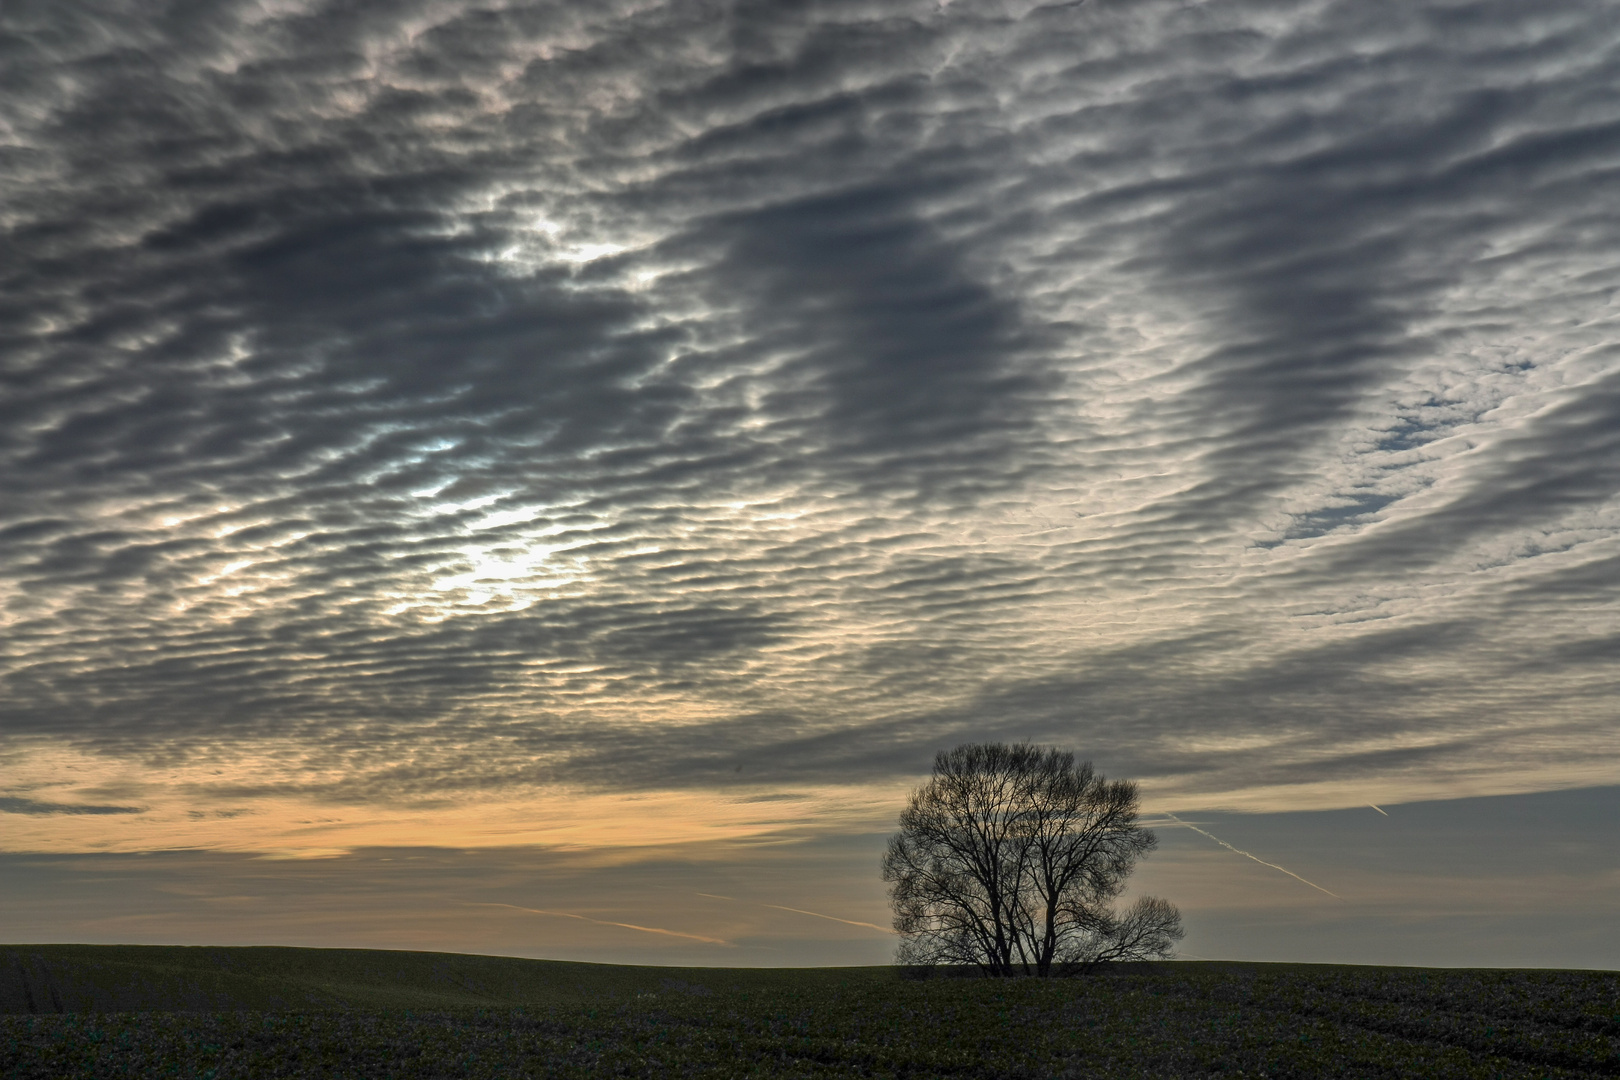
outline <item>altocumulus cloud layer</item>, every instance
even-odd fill
[[[1542,788],[1614,775],[1620,542],[1620,218],[1612,212],[1620,159],[1620,9],[1588,2],[844,2],[12,3],[0,15],[0,728],[11,762],[61,748],[151,768],[237,763],[203,803],[274,793],[421,803],[566,783],[624,790],[910,778],[937,747],[978,735],[1059,740],[1183,800],[1337,801]],[[14,784],[0,810],[43,816],[74,802]],[[140,795],[106,790],[79,799],[96,814],[139,814]]]

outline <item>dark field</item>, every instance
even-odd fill
[[[63,946],[0,946],[0,1077],[36,1077],[826,1077],[1563,1077],[1620,1075],[1620,975],[1599,972],[1479,971],[1212,963],[1138,964],[1077,981],[904,979],[888,968],[766,970],[634,968],[442,954],[331,950]]]

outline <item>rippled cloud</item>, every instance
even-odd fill
[[[1064,742],[1175,805],[1327,806],[1592,784],[1614,776],[1620,463],[1619,226],[1609,203],[1620,155],[1619,16],[1604,3],[1025,3],[221,3],[202,10],[109,2],[7,5],[0,24],[0,749],[14,768],[0,811],[56,819],[166,805],[214,823],[252,798],[415,806],[549,792],[722,791],[910,782],[940,746],[985,735]]]

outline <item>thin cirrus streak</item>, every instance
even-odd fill
[[[468,902],[468,906],[498,907],[532,914],[573,919],[605,926],[624,928],[647,933],[694,940],[704,943],[731,947],[732,943],[722,939],[690,933],[607,920],[602,920],[568,912],[532,908],[516,905],[494,902]]]
[[[801,914],[844,924],[871,929],[887,934],[894,933],[892,929],[886,928],[867,922],[842,918],[788,906],[739,900],[733,897],[699,892],[694,895],[740,903],[756,903],[756,906]]]
[[[1165,811],[1165,816],[1181,825],[1210,839],[1228,850],[1288,875],[1316,890],[1342,901],[1343,897],[1306,879],[1290,870],[1260,858],[1251,853],[1238,848],[1217,837],[1203,829],[1184,821],[1172,813]]]
[[[762,906],[796,913],[859,927],[868,928],[887,934],[895,932],[889,929],[867,922],[846,919],[797,908],[770,904],[764,904]]]

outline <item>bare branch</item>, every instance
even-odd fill
[[[1179,912],[1165,901],[1145,897],[1119,916],[1108,905],[1120,894],[1137,861],[1153,850],[1157,837],[1139,824],[1138,790],[1134,782],[1106,780],[1070,752],[1027,744],[965,744],[937,755],[931,781],[913,793],[882,861],[901,940],[898,959],[907,964],[972,964],[993,975],[1072,973],[1107,961],[1167,956],[1182,935]]]

